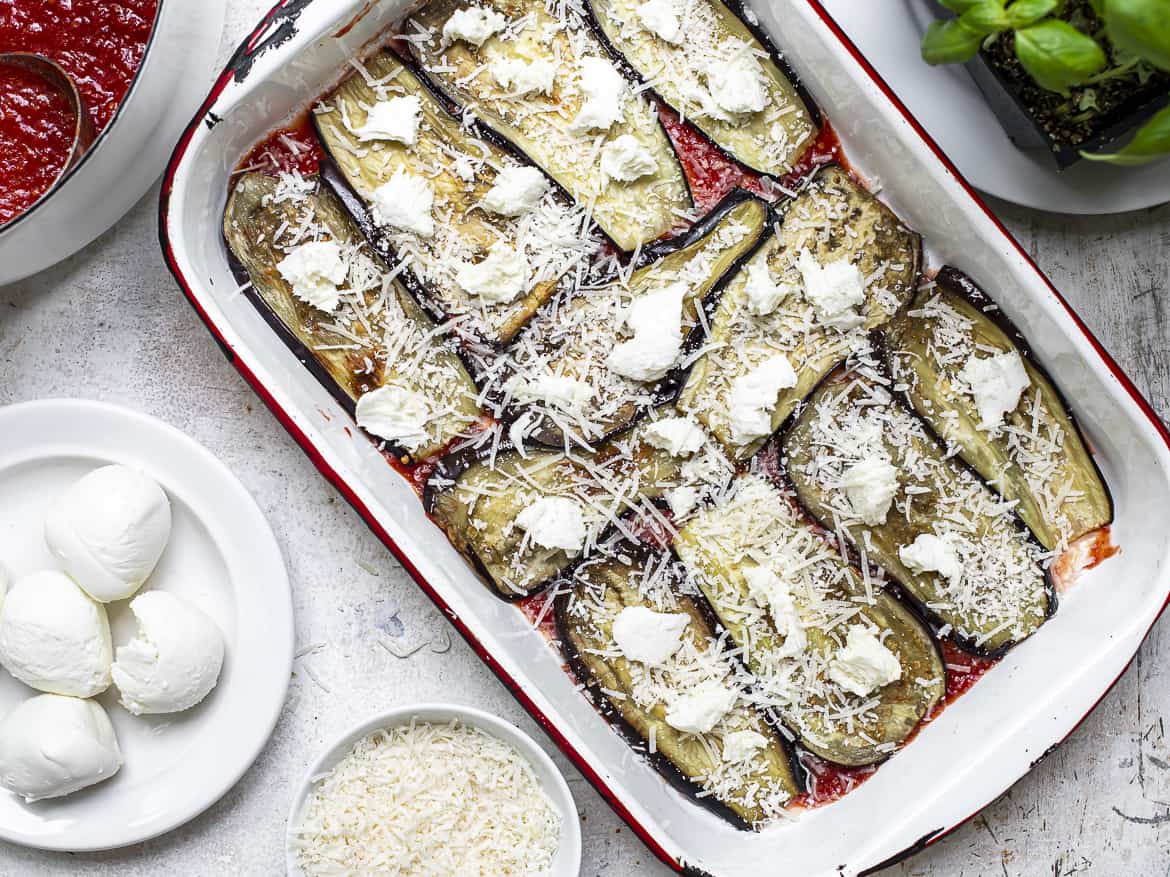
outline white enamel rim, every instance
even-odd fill
[[[373,716],[348,730],[327,747],[304,774],[295,791],[289,813],[286,838],[288,874],[292,877],[305,877],[295,854],[295,833],[319,777],[328,772],[345,757],[356,743],[373,732],[403,726],[414,720],[424,723],[445,724],[455,720],[466,726],[476,727],[509,744],[528,761],[548,798],[560,815],[562,828],[558,850],[548,877],[576,877],[581,867],[582,846],[579,816],[569,786],[551,758],[531,737],[509,722],[481,710],[460,704],[427,702],[399,707]]]
[[[86,469],[117,462],[140,469],[159,481],[175,506],[188,510],[226,567],[229,581],[206,585],[231,594],[216,594],[235,609],[225,628],[226,656],[220,683],[203,704],[177,716],[140,718],[118,715],[114,689],[99,697],[109,713],[145,738],[173,733],[168,723],[185,723],[173,760],[160,766],[154,776],[120,784],[120,776],[59,801],[24,806],[10,793],[0,791],[0,838],[9,842],[48,850],[78,852],[104,850],[138,843],[168,832],[203,812],[233,787],[262,751],[282,711],[292,666],[294,636],[291,594],[282,554],[266,519],[246,489],[214,455],[177,429],[146,414],[90,400],[52,399],[0,407],[0,481],[26,467],[83,464]],[[119,735],[127,772],[135,758],[134,745]]]
[[[668,786],[574,689],[559,660],[518,611],[493,597],[424,512],[408,484],[395,473],[236,288],[219,228],[230,169],[254,142],[312,101],[343,71],[345,61],[402,14],[403,0],[336,4],[318,0],[292,0],[273,9],[238,52],[176,150],[160,200],[160,234],[168,267],[224,351],[322,473],[333,483],[505,685],[652,851],[681,872],[728,877],[759,877],[761,862],[782,862],[784,871],[814,877],[863,874],[905,857],[948,833],[1004,792],[1079,724],[1127,667],[1170,593],[1170,546],[1154,538],[1148,523],[1170,507],[1170,435],[1118,367],[816,0],[759,0],[754,9],[835,125],[851,159],[909,224],[925,234],[930,265],[956,264],[993,292],[1073,402],[1117,502],[1115,533],[1123,554],[1087,574],[1040,633],[1016,649],[871,779],[845,799],[759,833],[739,833]]]
[[[160,0],[157,14],[141,63],[112,119],[81,159],[56,185],[25,212],[0,227],[0,286],[14,282],[58,263],[87,245],[120,219],[151,187],[165,167],[168,153],[211,83],[216,54],[222,34],[227,0]]]

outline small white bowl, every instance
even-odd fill
[[[334,742],[308,769],[300,782],[291,804],[286,838],[287,870],[290,877],[305,877],[296,857],[294,842],[296,829],[301,822],[304,810],[316,785],[315,778],[327,773],[343,759],[357,742],[375,731],[401,726],[415,719],[425,722],[444,724],[456,720],[465,725],[478,728],[514,747],[530,764],[544,791],[561,817],[561,833],[558,849],[550,871],[551,877],[577,877],[580,871],[582,851],[579,819],[575,803],[566,781],[552,760],[533,739],[510,723],[478,709],[457,704],[423,703],[397,708],[373,717],[352,728]]]

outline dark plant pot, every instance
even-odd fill
[[[981,51],[979,55],[967,63],[966,68],[1012,142],[1020,148],[1041,148],[1051,155],[1058,169],[1062,171],[1082,159],[1081,151],[1108,151],[1108,147],[1135,130],[1162,108],[1170,104],[1170,83],[1160,90],[1136,89],[1132,98],[1093,120],[1091,136],[1073,144],[1053,138],[1020,93],[1019,84],[1006,75],[988,56],[986,51]],[[952,13],[931,0],[940,17],[951,17]]]

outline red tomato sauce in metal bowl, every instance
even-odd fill
[[[157,13],[159,0],[0,0],[0,52],[25,52],[43,55],[55,61],[76,83],[95,131],[99,133],[108,125],[127,92],[141,62]],[[68,160],[75,125],[66,98],[34,74],[7,65],[0,68],[0,181],[0,225],[28,209],[50,186]]]

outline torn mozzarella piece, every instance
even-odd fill
[[[781,354],[776,354],[758,364],[747,373],[733,380],[728,398],[728,419],[733,441],[739,445],[747,445],[770,434],[772,430],[772,416],[780,391],[797,385],[797,377],[786,357]]]
[[[865,291],[864,280],[858,267],[844,258],[822,265],[807,249],[800,252],[797,265],[801,273],[805,296],[816,311],[822,323],[828,326],[846,331],[862,324],[865,319],[856,310],[865,302]]]
[[[506,383],[505,388],[512,396],[514,400],[522,404],[538,402],[553,406],[570,413],[575,413],[591,401],[594,395],[594,390],[589,384],[570,376],[547,374],[530,379],[525,379],[518,376],[511,379]]]
[[[580,87],[584,100],[574,120],[574,127],[585,130],[606,130],[623,118],[623,103],[626,87],[625,79],[610,61],[594,56],[586,56],[580,59]]]
[[[900,547],[898,551],[900,560],[914,573],[937,572],[953,585],[959,582],[963,572],[962,563],[954,547],[948,541],[933,534],[920,534],[911,544]]]
[[[699,492],[697,488],[687,485],[666,489],[665,496],[669,507],[676,520],[683,518],[696,508],[699,500]]]
[[[749,51],[737,50],[732,58],[711,62],[706,71],[707,86],[714,101],[722,110],[734,116],[747,115],[761,111],[767,106],[768,94],[764,80],[764,74],[756,58]]]
[[[389,181],[374,189],[371,195],[372,218],[377,225],[401,229],[429,239],[434,233],[434,222],[432,214],[434,191],[428,180],[399,168]]]
[[[846,690],[860,697],[865,697],[882,687],[900,679],[902,675],[902,669],[897,656],[863,625],[855,624],[847,630],[845,647],[839,649],[829,665],[828,674],[831,680]]]
[[[622,134],[604,146],[601,151],[600,169],[607,177],[620,182],[633,182],[646,175],[656,173],[658,166],[654,155],[633,136],[629,134]]]
[[[897,470],[889,461],[880,456],[868,456],[850,466],[843,474],[841,483],[852,510],[866,525],[877,526],[884,523],[890,507],[899,487]]]
[[[689,616],[684,613],[658,613],[644,606],[627,606],[618,613],[612,625],[612,634],[616,645],[627,659],[655,667],[662,667],[681,647],[683,634],[689,622]]]
[[[561,550],[570,555],[576,555],[582,550],[586,537],[586,528],[580,502],[564,497],[542,497],[526,507],[515,517],[515,524],[527,533],[532,542],[541,547],[552,550]]]
[[[526,289],[529,272],[529,265],[525,255],[502,240],[497,240],[489,249],[487,256],[478,263],[464,265],[456,274],[456,282],[468,293],[478,296],[484,304],[493,305],[512,302]]]
[[[658,420],[648,425],[643,432],[645,441],[652,446],[666,451],[675,457],[690,457],[702,447],[706,439],[706,433],[687,417],[672,417]]]
[[[513,58],[500,58],[492,61],[489,66],[492,78],[513,97],[519,97],[535,93],[540,94],[552,94],[557,68],[554,61],[540,59],[529,62]]]
[[[733,763],[743,762],[750,759],[760,750],[767,746],[767,738],[755,731],[748,729],[728,733],[722,737],[722,761]]]
[[[456,10],[443,25],[443,36],[446,43],[462,41],[480,48],[490,37],[504,29],[509,21],[505,16],[494,10],[477,7]]]
[[[749,263],[746,270],[745,292],[748,312],[756,316],[765,316],[774,312],[780,302],[792,292],[792,287],[787,284],[778,284],[772,277],[766,259],[762,255]]]
[[[519,217],[537,206],[549,189],[549,183],[544,174],[534,167],[518,166],[510,166],[502,169],[496,177],[492,187],[484,196],[481,203],[484,208],[499,215],[510,217]]]
[[[432,416],[427,400],[421,393],[395,384],[388,384],[361,395],[356,404],[356,419],[359,426],[375,436],[394,442],[412,453],[429,440],[427,425]]]
[[[668,725],[682,732],[692,734],[705,734],[710,732],[734,706],[738,698],[737,693],[718,682],[711,681],[697,686],[689,692],[676,697],[669,706],[665,719]]]
[[[365,123],[354,132],[360,141],[370,141],[389,140],[412,146],[416,144],[420,120],[421,104],[418,97],[412,95],[393,97],[384,101],[379,101],[369,108]]]
[[[781,579],[768,567],[759,565],[748,565],[742,571],[750,594],[761,607],[768,610],[777,632],[785,639],[776,653],[781,657],[792,657],[802,654],[807,646],[807,637],[797,608],[787,582]]]
[[[1003,421],[1005,416],[1017,408],[1023,393],[1031,383],[1019,353],[1013,350],[981,358],[971,355],[957,374],[968,386],[980,418],[980,428],[986,430],[996,429]]]
[[[624,321],[633,333],[633,337],[615,346],[607,358],[607,366],[614,373],[639,382],[655,381],[664,377],[677,362],[683,344],[682,319],[682,305],[688,289],[681,281],[640,296],[631,305]]]
[[[679,10],[675,0],[649,0],[637,7],[635,13],[644,29],[654,34],[669,43],[677,45],[683,43]]]
[[[330,240],[305,242],[292,249],[276,266],[278,272],[289,285],[295,297],[324,312],[332,313],[340,302],[339,284],[343,283],[347,276],[347,268],[337,243]]]

